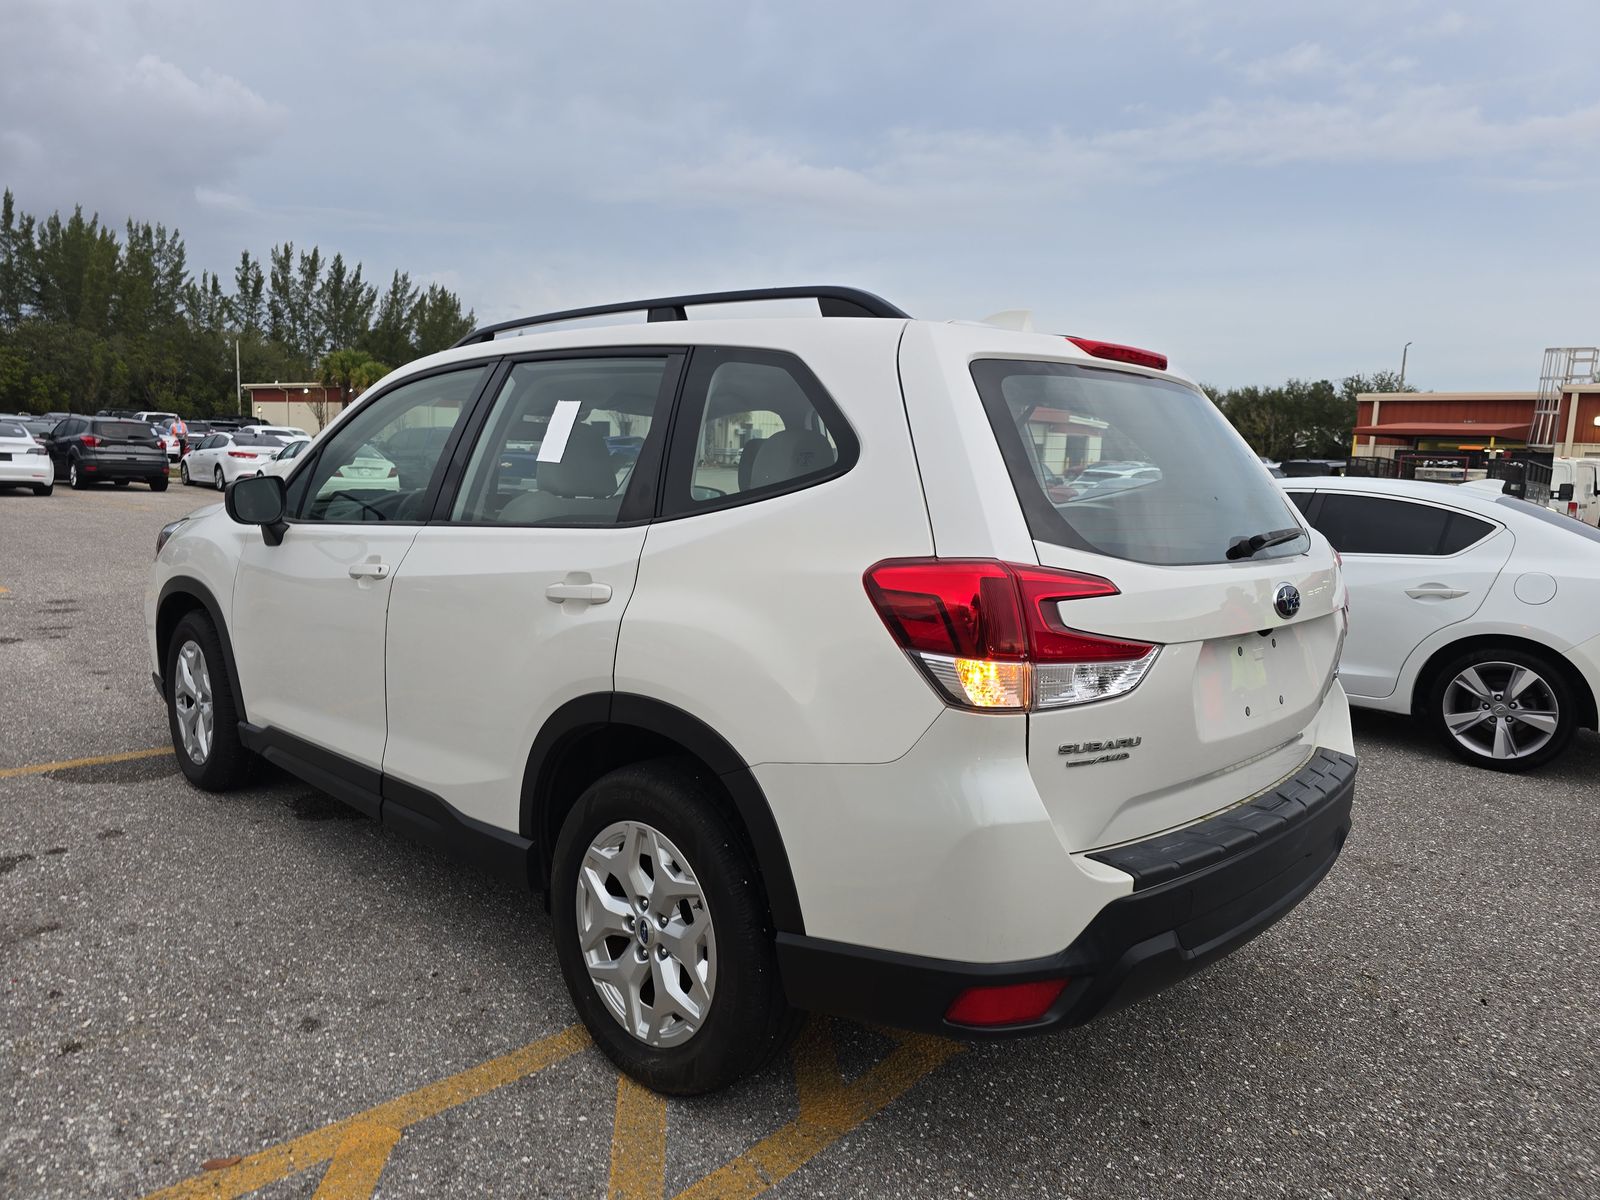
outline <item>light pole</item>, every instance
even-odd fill
[[[1398,391],[1404,392],[1405,377],[1408,351],[1409,347],[1413,343],[1408,341],[1403,348],[1402,355],[1402,362],[1399,377]]]

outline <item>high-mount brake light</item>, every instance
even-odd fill
[[[1066,339],[1094,357],[1162,370],[1167,370],[1168,358],[1164,354],[1131,346],[1099,340],[1067,335]]]
[[[1084,633],[1065,626],[1057,610],[1062,601],[1119,594],[1114,584],[1098,576],[988,560],[922,558],[887,560],[868,569],[863,578],[866,591],[889,631],[951,704],[974,709],[1026,711],[1085,703],[1128,692],[1142,680],[1159,652],[1159,646]]]

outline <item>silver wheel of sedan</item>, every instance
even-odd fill
[[[184,752],[196,766],[204,764],[210,754],[214,736],[214,712],[211,680],[204,652],[196,641],[189,640],[182,645],[177,656],[174,684],[174,706]]]
[[[1561,715],[1556,692],[1542,675],[1527,666],[1516,663],[1489,661],[1476,663],[1457,673],[1444,690],[1442,715],[1446,727],[1458,743],[1475,754],[1499,760],[1515,760],[1535,754],[1549,743],[1560,727]]]
[[[717,962],[715,933],[704,893],[689,862],[670,840],[648,824],[623,820],[606,827],[590,842],[578,874],[576,916],[579,946],[588,975],[609,1013],[633,1038],[654,1048],[678,1045],[693,1037],[705,1020],[714,996]]]

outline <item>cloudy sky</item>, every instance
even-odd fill
[[[919,316],[976,318],[1006,308],[1031,308],[1039,327],[1152,345],[1202,380],[1228,385],[1398,367],[1402,343],[1413,341],[1408,379],[1426,388],[1534,388],[1543,346],[1600,343],[1600,5],[1591,0],[1455,5],[1406,0],[1177,0],[984,4],[856,0],[851,4],[615,0],[594,4],[133,0],[0,0],[0,180],[31,213],[80,203],[119,224],[128,215],[180,226],[194,267],[229,273],[240,251],[288,240],[357,258],[380,280],[397,267],[457,289],[482,319],[665,292],[836,281],[875,290]]]

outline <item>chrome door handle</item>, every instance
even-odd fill
[[[1434,584],[1427,584],[1406,589],[1406,594],[1413,599],[1453,599],[1468,595],[1465,590],[1453,589],[1444,585]]]
[[[612,586],[602,583],[565,581],[548,585],[545,591],[546,598],[553,602],[560,603],[571,601],[594,604],[608,603],[612,595]]]
[[[351,565],[348,570],[349,576],[354,579],[361,579],[365,578],[378,579],[386,578],[390,571],[389,565],[381,562],[363,562]]]

